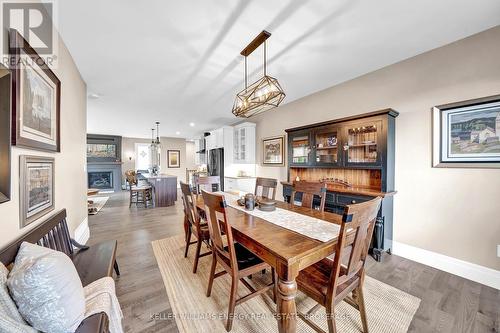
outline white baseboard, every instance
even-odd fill
[[[485,285],[500,290],[500,271],[489,268],[444,255],[416,247],[394,241],[393,242],[393,253],[396,255],[424,264],[441,270]]]
[[[79,243],[83,245],[88,241],[90,236],[90,232],[88,224],[88,217],[86,217],[82,222],[75,230],[75,240]]]

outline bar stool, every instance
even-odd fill
[[[139,203],[140,204],[144,204],[147,209],[149,204],[153,205],[153,189],[151,185],[145,184],[138,185],[137,175],[134,170],[129,170],[125,173],[127,182],[129,186],[130,197],[129,202],[129,209],[134,203],[137,207]]]

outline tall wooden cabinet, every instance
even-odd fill
[[[325,209],[335,213],[342,214],[345,205],[367,201],[379,195],[384,198],[377,220],[371,247],[371,252],[378,261],[384,251],[389,252],[392,246],[393,199],[395,192],[394,184],[395,120],[399,113],[391,109],[387,109],[366,114],[288,129],[288,182],[282,182],[284,199],[289,201],[294,179],[327,182],[328,186]],[[348,187],[342,183],[349,183]]]

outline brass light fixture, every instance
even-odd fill
[[[155,128],[152,128],[152,139],[150,147],[150,165],[149,172],[154,175],[158,175],[160,173],[161,167],[161,145],[159,133],[159,122],[156,122],[156,138],[156,140],[154,136],[155,132]]]
[[[278,106],[286,96],[277,79],[267,75],[266,52],[266,41],[272,34],[264,30],[249,44],[239,53],[245,57],[245,89],[239,92],[236,96],[232,111],[233,114],[238,117],[247,118]],[[247,58],[260,44],[264,44],[264,76],[249,86],[247,83]]]

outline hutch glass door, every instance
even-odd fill
[[[379,140],[381,129],[381,122],[377,121],[377,122],[361,124],[347,127],[346,131],[347,142],[345,142],[344,149],[346,153],[346,164],[355,165],[380,165],[381,157],[379,144]]]
[[[311,145],[309,132],[304,132],[300,133],[296,133],[291,135],[290,145],[291,157],[291,164],[296,165],[306,165],[310,163],[310,150],[311,152],[310,145]]]
[[[321,165],[329,165],[338,163],[338,146],[339,142],[338,137],[338,128],[331,128],[319,130],[315,132],[315,160],[316,164]]]

